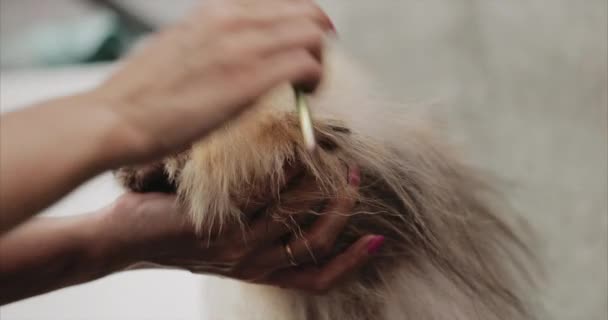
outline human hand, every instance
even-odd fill
[[[320,79],[322,71],[320,53],[325,33],[333,27],[325,13],[312,1],[258,0],[209,0],[184,20],[154,37],[146,47],[133,53],[110,79],[89,94],[96,102],[91,104],[102,106],[116,116],[120,123],[116,131],[121,135],[113,140],[122,143],[125,160],[122,164],[146,161],[167,153],[178,151],[238,114],[260,96],[281,83],[290,82],[296,85],[313,88]]]
[[[250,221],[244,233],[239,225],[211,236],[197,234],[192,224],[177,203],[175,196],[155,193],[144,194],[128,193],[118,200],[105,215],[106,228],[116,235],[114,243],[121,243],[121,250],[116,251],[116,246],[107,249],[114,252],[122,263],[131,268],[146,266],[155,266],[186,269],[196,273],[214,274],[252,282],[308,291],[315,293],[323,293],[353,273],[367,262],[376,250],[382,245],[383,237],[370,235],[361,238],[342,253],[334,257],[328,256],[333,250],[335,240],[348,222],[350,212],[354,205],[353,197],[341,196],[326,205],[321,215],[301,237],[289,240],[290,256],[281,240],[290,235],[291,231],[284,222],[276,221],[269,213],[272,209],[272,205],[262,214]],[[317,187],[313,180],[304,178],[281,199],[289,199],[289,193],[310,191]],[[281,203],[282,207],[289,207],[289,211],[304,212],[309,209],[310,203]],[[360,179],[358,170],[350,170],[349,179],[352,190],[345,192],[356,192]]]

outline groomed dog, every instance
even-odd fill
[[[291,87],[287,84],[276,89],[261,99],[246,113],[192,147],[189,151],[144,168],[122,168],[117,174],[124,185],[136,191],[175,191],[189,208],[192,219],[199,228],[220,224],[240,223],[239,201],[261,187],[277,193],[283,179],[283,164],[299,161],[315,179],[322,191],[312,194],[301,194],[302,199],[331,199],[345,190],[344,163],[357,163],[361,169],[361,186],[349,225],[336,243],[335,250],[340,251],[364,234],[383,234],[387,239],[380,253],[353,279],[321,296],[222,279],[208,281],[206,288],[214,293],[207,297],[209,319],[352,320],[454,320],[531,319],[531,315],[526,297],[532,277],[528,267],[532,257],[526,243],[500,212],[502,207],[491,187],[479,174],[464,163],[436,132],[433,125],[423,114],[373,95],[379,91],[368,81],[369,77],[334,47],[326,49],[324,81],[310,101],[314,115],[314,126],[319,148],[312,154],[306,151],[294,107],[295,101]],[[279,210],[273,214],[281,219],[297,213]]]

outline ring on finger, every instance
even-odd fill
[[[295,258],[293,251],[291,247],[287,241],[285,241],[283,245],[284,247],[285,254],[289,263],[294,267],[299,265],[299,264]]]

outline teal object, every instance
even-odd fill
[[[6,68],[57,66],[87,63],[107,62],[116,60],[124,55],[146,32],[132,28],[129,23],[109,10],[101,10],[94,14],[71,21],[48,25],[24,31],[12,38],[2,43],[3,48],[0,57],[0,64]]]
[[[118,59],[125,54],[144,33],[130,29],[128,24],[121,19],[114,19],[112,26],[105,38],[104,37],[96,50],[89,56],[84,58],[82,62],[89,63],[113,61]]]

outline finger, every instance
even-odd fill
[[[256,214],[260,213],[263,208],[271,204],[269,200],[269,196],[274,200],[280,196],[280,190],[287,188],[301,177],[304,173],[304,168],[301,162],[293,161],[286,161],[283,166],[283,175],[271,182],[258,187],[251,188],[252,193],[234,199],[236,203],[248,217],[255,218]]]
[[[238,93],[227,99],[223,96],[217,103],[225,105],[234,105],[233,111],[225,109],[225,113],[211,114],[219,119],[212,119],[220,123],[240,112],[247,106],[251,105],[262,95],[281,84],[288,83],[306,88],[315,88],[321,80],[323,72],[322,63],[309,51],[305,49],[296,49],[278,52],[264,57],[257,57],[243,56],[240,51],[233,49],[229,43],[226,49],[220,51],[224,55],[217,60],[224,62],[218,64],[214,70],[221,81],[217,81],[207,84],[211,89],[207,92],[214,92],[213,88],[216,87],[219,92],[225,91],[224,85],[228,80],[233,88],[239,88]],[[201,100],[200,82],[192,81],[198,86],[187,86],[188,90],[181,97],[180,101],[187,105],[190,101],[194,105]],[[187,60],[188,68],[192,74],[192,79],[199,77],[203,69],[207,67],[205,58],[195,60]],[[216,103],[212,95],[209,100],[209,105]]]
[[[309,262],[313,262],[317,264],[319,260],[328,256],[332,253],[336,240],[350,220],[352,211],[356,204],[356,190],[360,183],[360,171],[357,166],[353,166],[347,169],[348,182],[352,190],[348,190],[332,201],[321,216],[301,239],[297,239],[290,244],[293,251],[295,260],[301,264]]]
[[[310,208],[311,201],[316,201],[318,206],[322,205],[322,193],[313,175],[307,175],[293,182],[288,188],[294,192],[287,191],[280,196],[281,200],[280,203],[262,212],[258,218],[254,220],[250,228],[244,238],[250,246],[258,247],[276,241],[283,236],[296,230],[298,226],[317,217],[315,213],[321,209]]]
[[[260,50],[262,55],[268,55],[283,51],[297,49],[299,48],[308,50],[317,61],[322,62],[322,52],[326,36],[324,30],[310,21],[304,19],[300,19],[286,22],[271,29],[268,33],[264,34],[266,37],[265,41],[260,41]]]
[[[321,59],[321,50],[325,36],[325,31],[319,26],[309,19],[299,18],[261,29],[250,29],[239,32],[230,37],[221,40],[224,52],[237,52],[243,56],[247,56],[264,57],[284,51],[288,51],[296,49],[307,49],[319,62]]]
[[[343,253],[337,256],[323,267],[309,266],[305,267],[288,269],[279,271],[267,276],[264,282],[271,285],[307,291],[317,294],[323,294],[332,288],[341,283],[349,277],[355,275],[357,271],[369,261],[371,257],[379,251],[383,245],[385,238],[382,236],[369,235],[360,239],[352,245]]]
[[[322,65],[309,51],[302,49],[293,49],[295,50],[281,52],[262,59],[261,63],[257,64],[252,68],[251,73],[257,75],[255,83],[250,82],[243,84],[247,89],[252,101],[256,99],[259,94],[267,91],[282,83],[287,82],[306,88],[315,88],[321,80],[323,71]],[[245,77],[248,79],[254,79],[254,77]]]
[[[291,241],[288,246],[279,245],[262,253],[258,261],[263,264],[263,267],[273,270],[291,266],[294,262],[289,255],[288,249],[290,250],[294,261],[300,265],[312,262],[318,263],[319,259],[327,256],[332,253],[336,239],[341,233],[343,229],[347,224],[350,218],[350,214],[356,203],[356,198],[353,194],[355,190],[352,190],[332,201],[309,230],[300,235],[296,234],[296,239]],[[352,189],[356,189],[360,183],[360,173],[358,167],[354,167],[350,170],[349,179],[349,183]]]
[[[267,231],[275,233],[282,227],[277,223],[271,223],[272,221],[266,220],[259,223],[256,221],[265,216],[265,208],[272,207],[281,195],[281,191],[287,188],[295,182],[299,181],[304,172],[303,166],[300,162],[294,161],[288,161],[284,163],[282,174],[271,179],[266,179],[264,183],[248,182],[252,185],[246,189],[249,191],[231,195],[233,202],[241,211],[244,215],[244,225],[238,224],[231,225],[223,232],[224,236],[217,240],[230,244],[246,242],[251,247],[262,240],[255,238]],[[215,224],[210,231],[210,235],[216,236],[220,234],[221,226]]]

